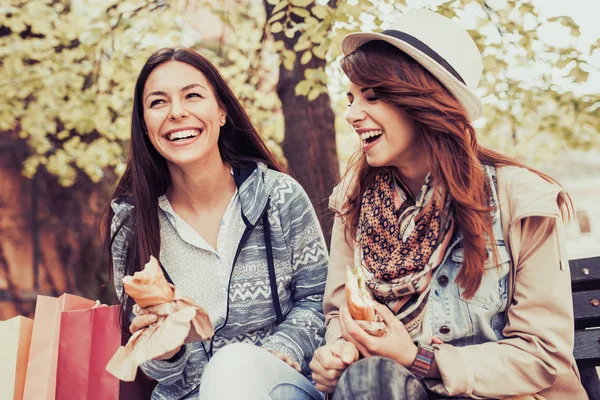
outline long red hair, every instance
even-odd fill
[[[466,298],[472,297],[480,285],[484,271],[484,264],[488,257],[486,246],[487,238],[493,238],[489,189],[483,165],[502,166],[517,166],[527,168],[549,182],[557,183],[554,179],[515,160],[478,145],[476,134],[463,107],[433,75],[413,59],[392,45],[382,41],[373,41],[365,44],[342,59],[341,66],[350,81],[359,86],[372,88],[380,100],[403,110],[414,122],[419,135],[421,135],[430,165],[430,173],[435,184],[442,185],[452,200],[451,211],[453,215],[455,226],[463,235],[464,263],[456,279]],[[342,214],[351,237],[356,237],[358,227],[362,197],[365,190],[377,174],[379,168],[369,166],[363,151],[359,150],[352,158],[345,175],[354,177],[354,183],[348,190]],[[566,208],[569,215],[573,206],[569,202]],[[494,256],[498,256],[493,246]]]

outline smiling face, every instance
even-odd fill
[[[220,106],[212,87],[202,72],[187,63],[176,61],[171,61],[160,65],[151,72],[145,84],[142,98],[144,119],[149,139],[154,147],[169,163],[181,166],[203,159],[209,161],[220,160],[218,145],[220,127],[225,124],[226,111]]]
[[[423,142],[417,131],[413,120],[404,112],[400,109],[379,99],[373,89],[364,87],[351,83],[347,95],[349,103],[346,119],[354,128],[356,132],[360,137],[362,147],[369,165],[375,167],[394,166],[400,168],[410,162],[421,162],[425,158]]]

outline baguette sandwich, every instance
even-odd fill
[[[347,266],[345,290],[348,307],[349,312],[358,325],[368,333],[374,336],[384,336],[386,326],[379,314],[375,311],[374,306],[375,301],[371,293],[365,285],[365,281],[358,266],[353,268]]]

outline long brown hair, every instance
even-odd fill
[[[414,122],[418,133],[423,139],[424,147],[430,163],[430,172],[435,184],[443,185],[452,199],[452,210],[455,226],[463,235],[464,263],[456,279],[467,298],[473,297],[479,286],[484,272],[484,264],[487,259],[486,238],[493,238],[489,191],[483,165],[524,167],[536,173],[547,181],[557,183],[550,177],[524,165],[515,160],[478,145],[476,134],[463,107],[437,79],[417,62],[394,46],[382,41],[373,41],[365,44],[342,59],[341,66],[350,81],[359,86],[372,88],[379,99],[404,111]],[[356,237],[359,222],[361,202],[364,191],[375,177],[379,169],[368,165],[364,152],[359,149],[349,164],[345,177],[353,176],[354,184],[349,187],[342,213],[346,222],[346,228],[352,237]],[[567,207],[570,215],[570,202]]]
[[[103,226],[103,232],[105,240],[105,250],[111,276],[113,271],[112,245],[119,231],[124,228],[128,234],[125,252],[125,275],[131,275],[135,272],[141,270],[151,255],[158,257],[160,249],[160,231],[158,213],[158,198],[165,193],[171,182],[166,160],[156,151],[144,131],[144,121],[142,101],[144,87],[151,72],[161,64],[172,61],[184,62],[192,66],[204,74],[213,89],[219,104],[227,110],[227,121],[220,131],[218,146],[222,160],[231,166],[240,167],[252,162],[261,161],[273,169],[280,171],[279,165],[260,137],[245,111],[222,76],[213,64],[192,49],[182,48],[164,48],[153,53],[144,64],[136,82],[133,105],[131,125],[131,135],[128,159],[125,171],[111,199],[126,202],[135,207],[111,236],[111,222],[114,216],[113,210],[108,206]],[[123,330],[126,334],[133,302],[129,297],[123,296],[125,311],[122,316]]]

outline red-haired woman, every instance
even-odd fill
[[[360,137],[363,147],[329,201],[336,213],[324,305],[326,317],[326,344],[316,351],[311,365],[318,390],[335,393],[333,399],[424,399],[442,397],[501,398],[512,396],[552,399],[586,399],[573,357],[573,320],[569,273],[565,250],[563,219],[571,213],[572,205],[564,189],[551,178],[479,145],[471,122],[482,114],[482,104],[474,91],[482,73],[482,62],[478,49],[466,31],[451,20],[426,10],[411,10],[399,19],[393,29],[379,33],[354,33],[344,38],[342,68],[350,80],[347,119]],[[356,266],[377,302],[375,308],[386,325],[386,333],[379,337],[370,335],[352,319],[346,305],[344,284],[347,266]]]

